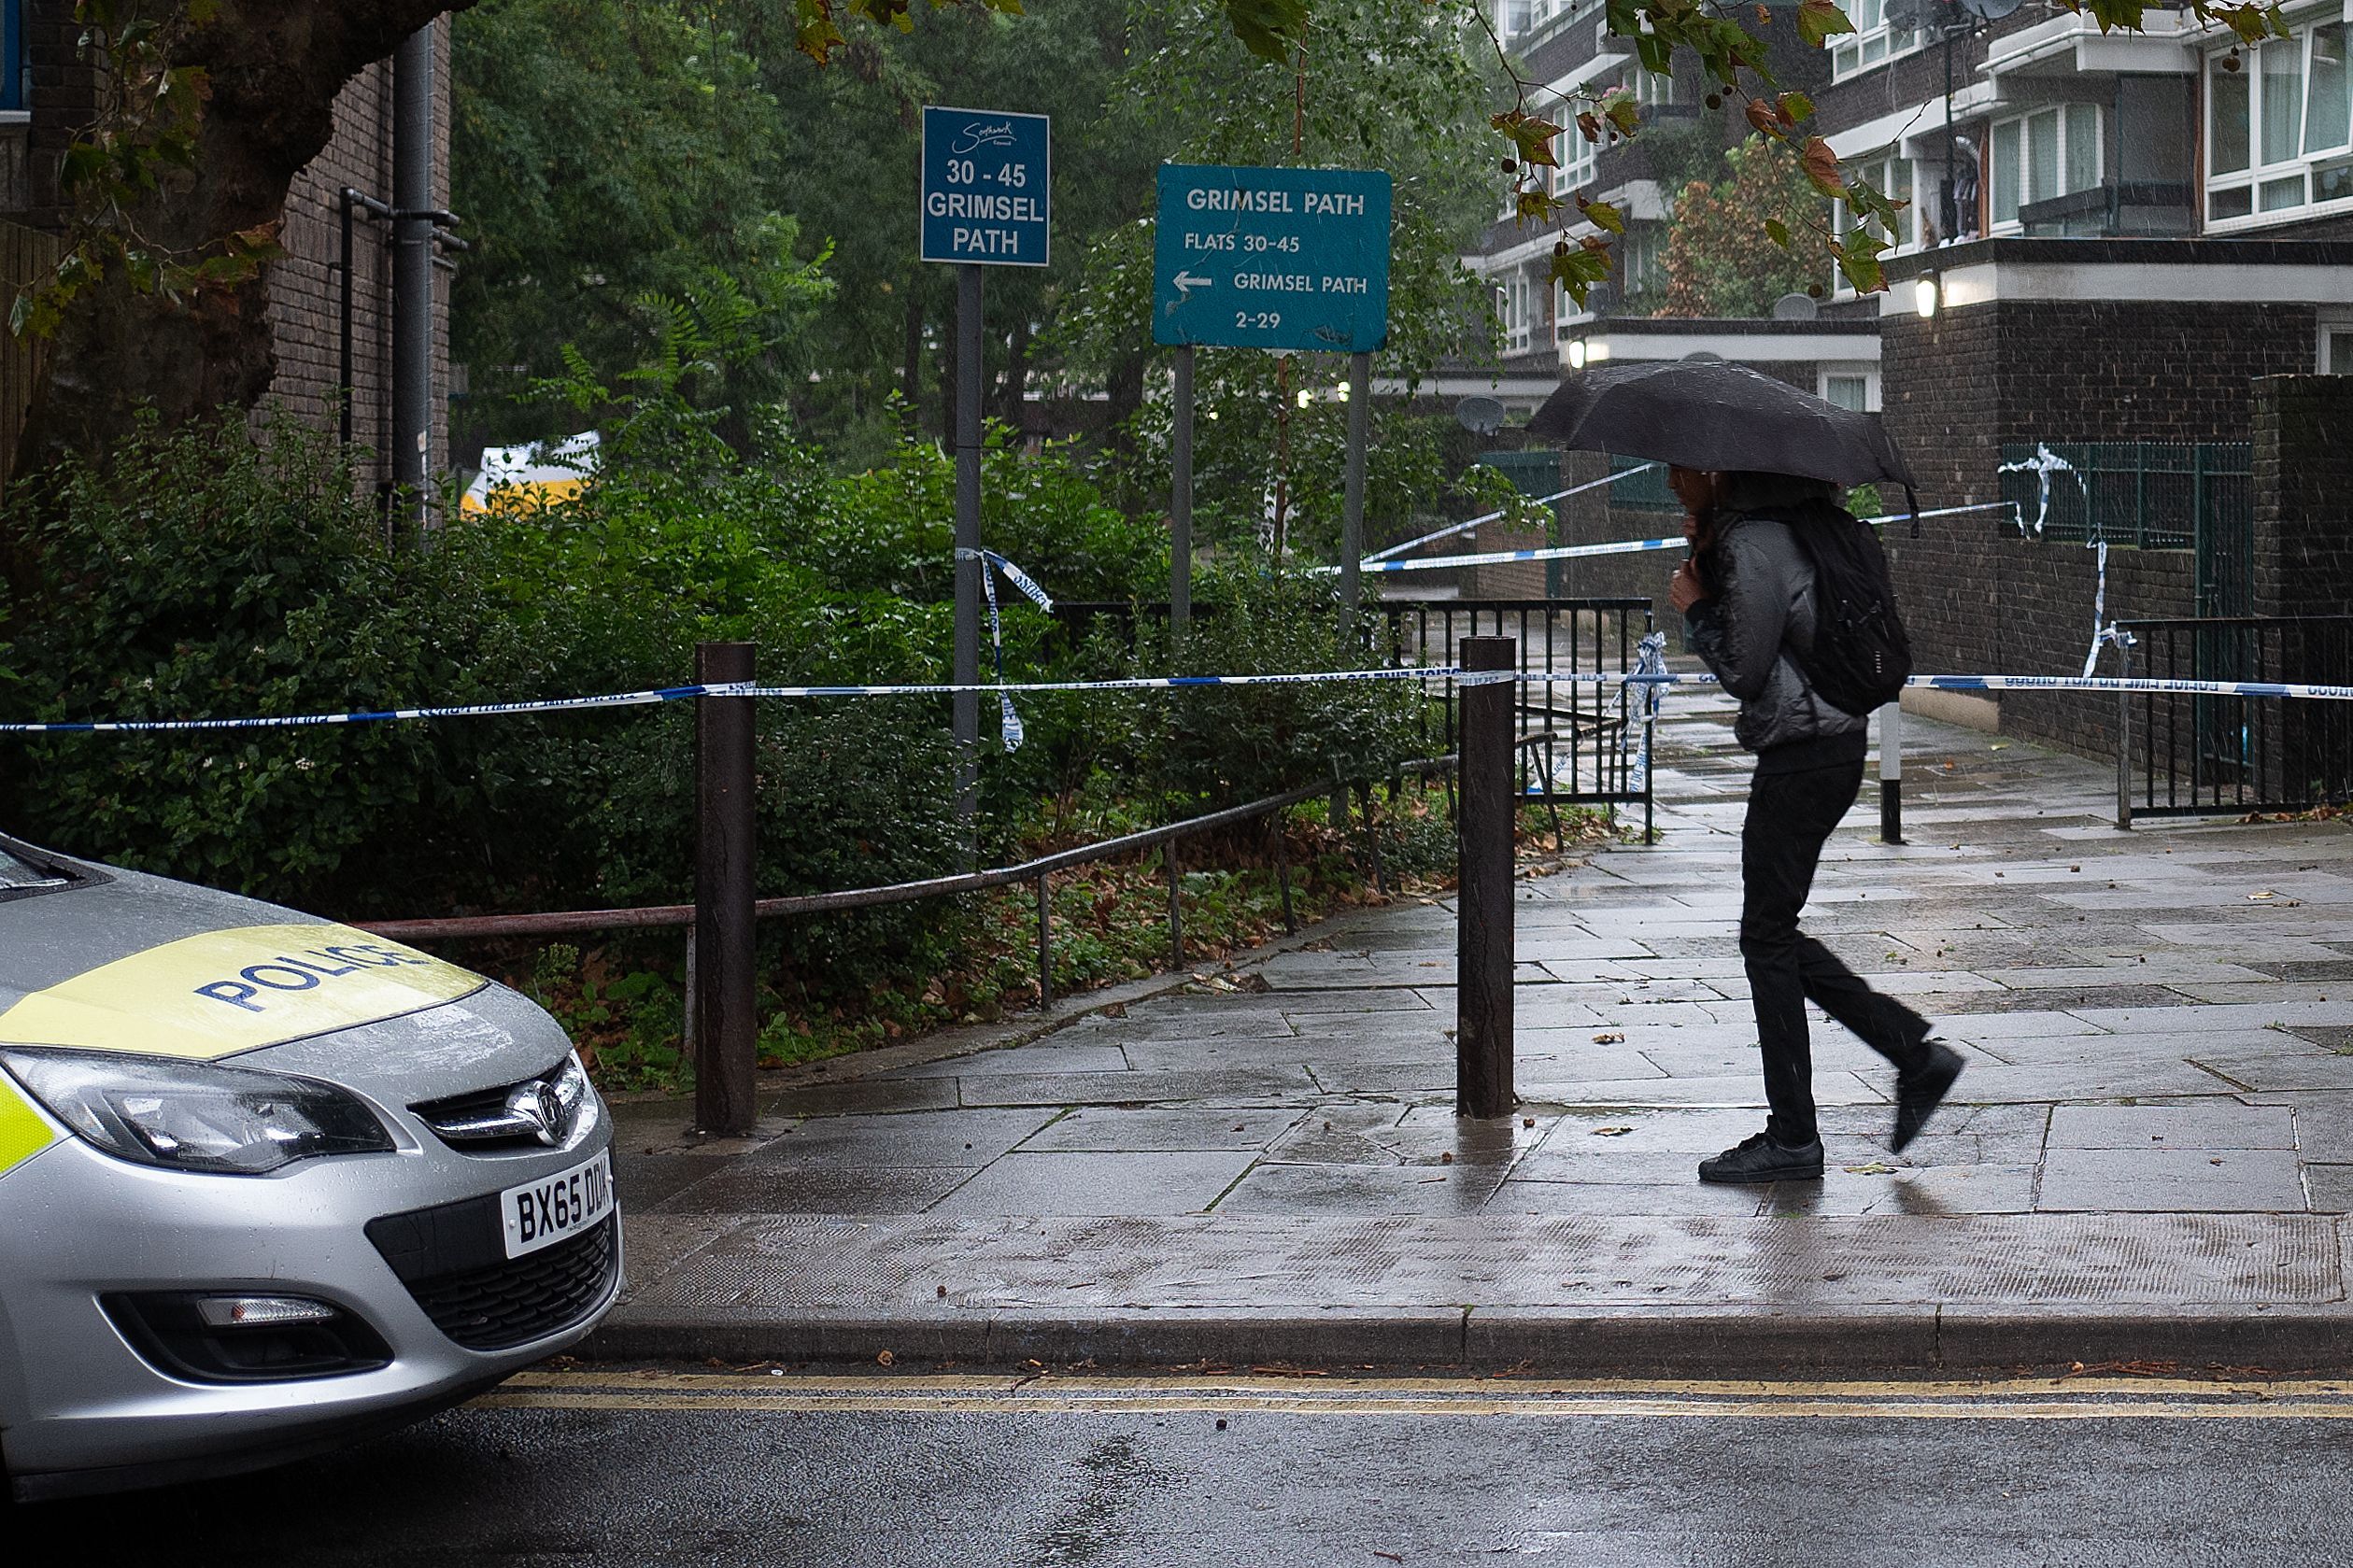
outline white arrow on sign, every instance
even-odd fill
[[[1172,280],[1182,298],[1187,298],[1194,289],[1212,287],[1213,280],[1204,277],[1194,276],[1187,272],[1181,270]]]

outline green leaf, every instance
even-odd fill
[[[1809,95],[1800,92],[1793,91],[1780,93],[1778,102],[1779,115],[1784,124],[1793,125],[1812,117],[1815,112],[1815,106]]]
[[[1275,63],[1291,61],[1308,21],[1307,0],[1221,0],[1232,32],[1252,54]]]
[[[1776,246],[1787,250],[1791,244],[1791,235],[1787,225],[1780,219],[1768,217],[1764,221],[1764,227],[1767,235]]]
[[[1624,219],[1617,205],[1597,200],[1580,203],[1580,209],[1583,217],[1605,232],[1622,235],[1626,232]]]
[[[1622,137],[1631,138],[1635,134],[1640,120],[1640,109],[1631,95],[1620,93],[1608,100],[1603,108],[1604,116]]]
[[[1829,249],[1840,271],[1858,293],[1867,294],[1885,290],[1886,284],[1879,257],[1890,247],[1878,235],[1858,229],[1829,244]]]
[[[1831,36],[1853,33],[1857,30],[1845,13],[1833,0],[1800,0],[1797,13],[1800,35],[1807,45],[1819,48]],[[2137,12],[2137,0],[2128,0]]]

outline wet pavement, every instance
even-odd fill
[[[2343,1214],[2353,1206],[2353,832],[2339,823],[2113,825],[2109,768],[1907,717],[1906,846],[1880,845],[1872,783],[1828,853],[1806,924],[1861,973],[1932,1017],[1969,1064],[1947,1109],[1902,1157],[1889,1152],[1892,1077],[1879,1057],[1816,1015],[1816,1082],[1831,1164],[1824,1180],[1760,1190],[1700,1187],[1694,1164],[1762,1125],[1753,1029],[1733,930],[1748,759],[1732,746],[1722,698],[1678,692],[1660,730],[1659,843],[1609,847],[1573,871],[1524,882],[1517,906],[1517,1115],[1468,1123],[1452,1112],[1453,913],[1444,901],[1410,902],[1353,916],[1283,950],[1014,1046],[860,1073],[858,1062],[765,1093],[760,1137],[720,1145],[686,1138],[675,1104],[621,1107],[631,1293],[602,1342],[626,1353],[1014,1359],[1620,1362],[1691,1368],[1855,1354],[1890,1365],[1990,1364],[2159,1354],[2321,1365],[2346,1322]]]

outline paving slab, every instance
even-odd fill
[[[1927,1013],[1970,1061],[1949,1104],[1897,1154],[1886,1064],[1816,1013],[1816,1082],[1828,1165],[1821,1180],[1754,1189],[1700,1185],[1695,1163],[1759,1127],[1764,1101],[1736,939],[1738,837],[1748,763],[1730,744],[1721,693],[1677,693],[1656,740],[1659,844],[1603,846],[1583,866],[1518,883],[1517,1114],[1471,1123],[1453,1116],[1453,908],[1442,899],[1366,909],[1220,970],[1264,975],[1264,991],[1174,979],[1116,1010],[996,1049],[868,1072],[847,1059],[764,1088],[757,1136],[725,1142],[684,1136],[683,1109],[620,1106],[629,1291],[592,1352],[801,1360],[1050,1362],[1460,1365],[1750,1377],[1799,1367],[1958,1371],[2162,1359],[2353,1372],[2343,1241],[2353,1206],[2353,831],[2308,823],[2104,826],[2114,781],[2107,766],[1908,719],[1907,846],[1879,845],[1869,790],[1830,843],[1807,920],[1835,952]]]

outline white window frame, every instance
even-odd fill
[[[1565,197],[1580,188],[1593,184],[1598,176],[1597,161],[1604,145],[1589,141],[1575,122],[1576,106],[1565,102],[1554,109],[1566,123],[1563,132],[1554,140],[1553,151],[1558,164],[1551,172],[1551,191],[1557,197]],[[1597,85],[1593,91],[1605,100],[1618,90],[1614,85]],[[1609,134],[1605,121],[1604,137]]]
[[[1819,367],[1817,380],[1817,396],[1831,402],[1831,384],[1834,379],[1859,380],[1863,385],[1864,412],[1879,412],[1882,407],[1882,387],[1879,365],[1866,361],[1843,362],[1824,362]]]
[[[1535,314],[1542,293],[1534,284],[1526,268],[1514,266],[1496,279],[1498,312],[1504,330],[1505,353],[1527,352],[1535,346]]]
[[[2353,315],[2323,313],[2318,323],[2315,366],[2319,374],[2353,376]],[[2348,339],[2346,352],[2342,355],[2332,354],[2332,340],[2338,338]]]
[[[2016,174],[2020,194],[2019,208],[2060,196],[2098,189],[2106,180],[2105,149],[2106,114],[2102,105],[2072,102],[2042,105],[1992,123],[1987,134],[1980,172],[1989,234],[1999,235],[2022,234],[2025,224],[2020,217],[1999,218],[1995,214],[1996,170],[1993,163],[2003,132],[2015,126],[2018,139]],[[2040,191],[2031,186],[2031,142],[2028,122],[2046,114],[2056,114],[2056,176],[2060,190]],[[2092,124],[2093,167],[2090,183],[2077,185],[2070,181],[2068,170],[2069,130],[2080,117],[2089,117]]]
[[[1857,32],[1831,39],[1832,80],[1838,81],[1881,67],[1890,62],[1926,47],[1929,37],[1925,30],[1897,29],[1886,21],[1886,0],[1855,0],[1849,13]]]
[[[2312,60],[2320,28],[2341,24],[2339,13],[2330,12],[2292,26],[2289,38],[2266,44],[2289,43],[2299,50],[2301,106],[2292,157],[2265,161],[2262,145],[2264,87],[2259,56],[2250,49],[2241,55],[2247,93],[2247,167],[2216,173],[2213,81],[2230,49],[2218,49],[2205,55],[2201,88],[2201,164],[2205,174],[2200,209],[2201,224],[2207,233],[2229,233],[2353,210],[2353,106],[2349,106],[2346,140],[2313,148]],[[2292,178],[2303,181],[2303,200],[2266,210],[2261,206],[2263,187]],[[2346,195],[2316,200],[2319,174],[2330,164],[2346,172]],[[2217,195],[2231,196],[2245,192],[2249,211],[2224,219],[2213,217]],[[2346,27],[2344,35],[2348,52],[2353,52],[2353,27]],[[2353,78],[2353,58],[2346,62],[2348,76]]]

